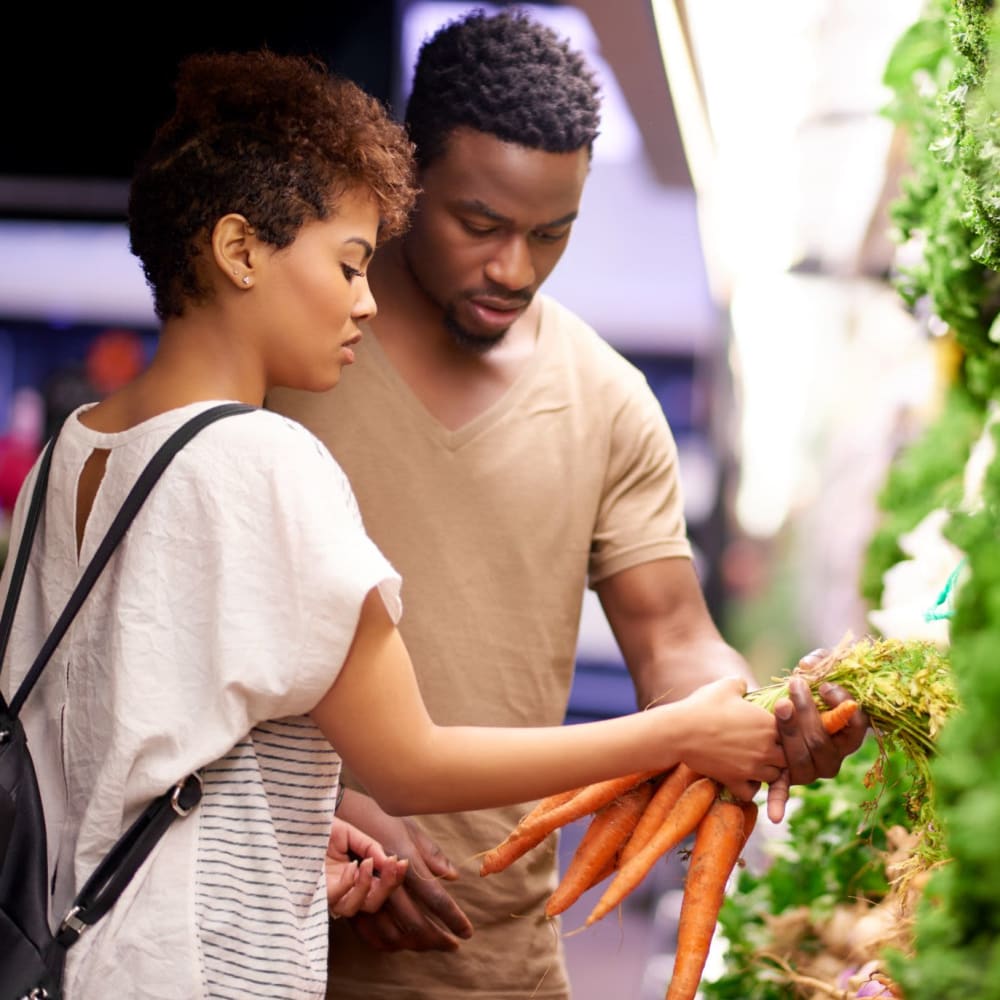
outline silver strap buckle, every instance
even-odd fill
[[[181,780],[174,786],[173,793],[171,797],[171,806],[178,816],[185,817],[191,812],[194,806],[184,808],[180,803],[180,796],[186,784],[189,777],[194,777],[203,790],[203,780],[199,772],[195,771],[190,775]]]
[[[73,906],[64,918],[60,926],[60,933],[66,930],[72,930],[78,937],[89,926],[76,915],[80,912],[80,906]]]

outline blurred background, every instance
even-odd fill
[[[894,43],[921,12],[917,2],[848,0],[591,0],[579,4],[521,4],[585,51],[604,84],[604,118],[579,218],[565,256],[545,286],[645,371],[677,436],[690,531],[705,592],[718,624],[763,680],[789,669],[803,652],[867,630],[858,579],[888,464],[938,403],[946,358],[931,323],[905,308],[889,280],[900,256],[886,215],[905,168],[905,144],[887,115],[883,72]],[[186,52],[257,47],[316,54],[401,112],[417,47],[440,24],[480,3],[368,0],[315,7],[307,14],[259,10],[250,17],[180,17],[140,28],[68,12],[55,23],[27,11],[23,30],[5,32],[0,72],[5,99],[0,107],[0,560],[15,492],[49,430],[76,405],[110,391],[145,364],[155,346],[155,320],[140,269],[129,253],[124,218],[131,166],[170,107],[175,63]],[[644,976],[663,995],[658,963],[669,950],[671,872],[667,870],[623,919],[566,940],[578,1000],[642,995]],[[635,709],[630,683],[596,599],[583,606],[577,673],[567,723]],[[621,970],[635,973],[630,990]]]

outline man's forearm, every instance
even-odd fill
[[[721,677],[739,675],[746,677],[749,689],[757,686],[758,682],[744,656],[720,638],[705,638],[686,643],[683,647],[674,646],[651,657],[647,664],[631,669],[636,689],[638,707],[643,709],[655,704],[679,700],[705,684]]]

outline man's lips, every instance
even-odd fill
[[[493,329],[502,330],[510,326],[524,310],[527,306],[528,302],[521,300],[482,298],[475,298],[467,300],[481,324]]]
[[[523,310],[528,304],[528,300],[520,299],[507,299],[484,297],[475,297],[470,300],[472,304],[478,307],[492,312],[503,313],[511,313]]]

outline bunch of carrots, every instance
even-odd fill
[[[585,922],[588,927],[619,905],[638,887],[659,859],[694,834],[678,926],[675,964],[665,1000],[692,1000],[696,996],[728,881],[757,820],[757,803],[736,801],[715,781],[694,771],[682,762],[665,772],[640,772],[560,793],[541,800],[500,844],[482,856],[480,874],[484,876],[504,870],[562,826],[591,814],[590,823],[545,910],[553,918],[571,906],[584,892],[613,874],[613,878]],[[828,734],[843,728],[858,706],[852,698],[820,714]]]

